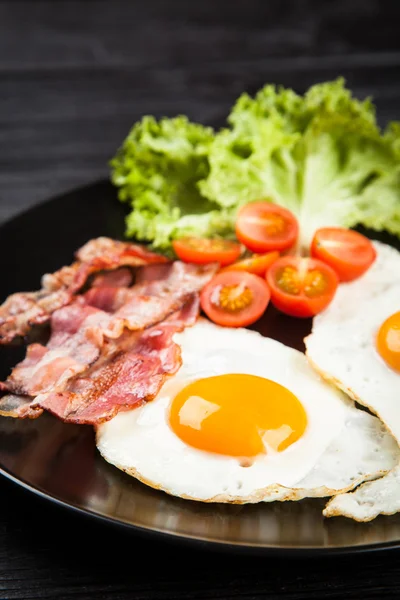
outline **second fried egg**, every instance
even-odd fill
[[[400,252],[388,245],[378,242],[374,242],[377,253],[376,261],[364,275],[350,283],[341,284],[334,299],[329,307],[314,319],[312,332],[306,339],[306,352],[311,362],[321,375],[342,389],[352,398],[379,416],[400,445]],[[368,521],[381,514],[393,514],[400,510],[400,464],[390,473],[381,479],[361,486],[351,494],[338,495],[329,502],[324,512],[325,516],[345,516],[361,521]]]
[[[332,303],[325,311],[314,318],[312,332],[305,340],[307,356],[319,373],[328,380],[333,382],[351,397],[378,415],[400,444],[400,413],[399,409],[400,385],[400,252],[386,244],[374,242],[377,253],[376,261],[363,276],[349,283],[341,284]],[[396,352],[396,339],[392,340],[390,334],[396,334],[396,323],[399,333]],[[396,359],[399,366],[396,370]]]

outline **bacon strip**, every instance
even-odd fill
[[[164,265],[157,265],[157,274],[160,279],[154,279],[153,267],[144,267],[139,275],[141,282],[130,288],[119,288],[109,287],[91,288],[85,295],[86,302],[90,305],[112,314],[109,320],[104,319],[101,325],[103,334],[111,338],[118,338],[124,329],[136,330],[143,329],[166,318],[172,313],[180,309],[187,299],[202,289],[216,271],[217,264],[200,265],[186,264],[179,261]]]
[[[172,340],[173,334],[196,320],[199,310],[199,292],[216,271],[217,265],[198,266],[177,262],[158,268],[158,279],[154,279],[152,269],[144,266],[140,282],[131,288],[100,286],[93,288],[70,304],[54,312],[51,321],[52,334],[47,345],[33,344],[28,347],[26,358],[14,368],[13,372],[0,388],[6,394],[0,401],[0,415],[36,418],[45,409],[68,421],[94,424],[110,418],[120,410],[151,398],[157,393],[166,375],[175,371],[180,365],[179,350]]]
[[[39,396],[36,401],[40,407],[47,410],[66,422],[97,425],[112,418],[121,410],[131,409],[155,397],[167,376],[176,372],[181,364],[180,348],[172,339],[174,334],[194,322],[198,309],[198,301],[195,297],[183,310],[176,313],[169,319],[139,334],[133,335],[134,340],[128,351],[122,352],[118,350],[99,361],[82,377],[78,376],[69,382],[67,389],[61,393],[54,392],[43,398]]]
[[[122,266],[134,267],[154,263],[164,263],[168,260],[163,256],[148,251],[140,245],[123,242],[104,237],[100,237],[90,241],[76,252],[76,261],[69,266],[64,267],[52,274],[45,274],[42,279],[42,289],[35,292],[19,292],[8,297],[0,307],[0,343],[9,343],[16,337],[26,335],[33,325],[38,325],[48,322],[52,313],[56,310],[70,303],[73,297],[83,286],[91,274],[102,271],[112,270]]]
[[[103,346],[98,360],[82,373],[76,372],[64,386],[57,385],[53,391],[43,392],[34,398],[26,395],[7,394],[0,402],[0,414],[22,418],[37,418],[45,409],[66,422],[95,425],[110,419],[121,410],[130,409],[153,398],[158,392],[167,375],[172,374],[178,370],[181,364],[180,348],[172,339],[174,334],[187,326],[193,325],[197,318],[199,310],[199,300],[196,294],[178,311],[173,313],[168,319],[141,332],[127,332],[117,341],[111,340],[109,344]]]
[[[131,268],[127,267],[121,267],[114,270],[105,272],[95,276],[91,282],[91,287],[129,287],[133,282],[133,274]]]
[[[134,266],[155,263],[167,262],[167,259],[163,256],[148,250],[145,246],[138,244],[116,240],[103,236],[93,239],[89,241],[76,251],[75,256],[80,262],[87,263],[91,263],[96,260],[100,260],[103,264],[109,263],[108,268],[115,268],[116,263],[120,266]]]
[[[36,343],[28,346],[25,359],[17,365],[2,387],[10,393],[33,396],[51,391],[55,386],[59,390],[71,377],[83,371],[97,360],[104,345],[110,343],[110,339],[118,340],[119,348],[124,341],[120,339],[125,329],[133,331],[142,330],[163,320],[183,306],[203,285],[215,270],[213,266],[201,267],[178,263],[164,270],[164,280],[144,282],[131,288],[97,287],[90,290],[83,296],[77,297],[74,302],[54,312],[51,318],[51,336],[46,346]],[[160,295],[144,295],[144,292],[154,292]]]
[[[36,343],[28,346],[25,359],[16,366],[2,387],[11,393],[29,396],[34,396],[52,389],[76,374],[83,371],[98,358],[103,344],[103,338],[95,326],[103,317],[103,312],[85,304],[83,299],[78,299],[73,303],[54,312],[52,318],[52,333],[47,346]]]

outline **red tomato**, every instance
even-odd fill
[[[200,296],[201,306],[203,310],[211,320],[220,325],[230,327],[244,327],[253,323],[259,319],[267,308],[270,298],[270,292],[266,281],[256,275],[243,271],[227,271],[218,273],[203,289]]]
[[[373,245],[369,239],[363,235],[355,231],[344,228],[334,227],[326,227],[317,230],[313,238],[311,245],[311,255],[321,260],[333,268],[341,281],[345,282],[353,280],[359,277],[369,268],[376,258],[376,251]]]
[[[338,284],[338,278],[334,270],[328,265],[316,259],[287,256],[276,260],[268,271],[266,278],[270,288],[271,296],[271,301],[278,310],[291,316],[305,318],[314,316],[328,306],[335,294]]]
[[[240,244],[235,242],[221,239],[211,239],[203,238],[188,237],[175,240],[171,243],[178,258],[183,261],[199,264],[204,264],[212,262],[219,262],[222,266],[230,264],[239,258],[242,250]]]
[[[275,250],[284,250],[292,246],[296,241],[298,234],[298,224],[296,219],[290,211],[282,207],[266,201],[248,203],[239,210],[236,222],[236,237],[251,251],[260,253]]]
[[[278,259],[280,255],[278,251],[274,251],[264,254],[254,254],[249,257],[233,263],[222,270],[227,271],[245,271],[261,276],[265,276],[267,270],[271,265],[274,261]]]

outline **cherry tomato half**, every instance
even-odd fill
[[[298,224],[294,215],[288,210],[282,207],[266,201],[248,203],[240,209],[237,216],[236,225],[236,236],[247,248],[254,252],[260,253],[275,250],[284,250],[294,245],[298,235]]]
[[[251,256],[233,263],[222,270],[227,271],[245,271],[261,276],[265,276],[267,269],[271,266],[274,261],[278,259],[280,255],[278,251],[273,251],[263,254],[254,254]]]
[[[376,251],[371,241],[363,235],[355,231],[344,228],[336,227],[327,227],[318,229],[313,238],[310,251],[312,256],[323,261],[334,269],[342,282],[352,281],[362,275],[369,268],[376,258]]]
[[[183,261],[199,264],[204,264],[212,262],[219,262],[221,266],[227,265],[238,259],[242,250],[240,244],[228,240],[188,237],[175,240],[171,243],[178,258]]]
[[[208,317],[217,324],[229,327],[244,327],[253,323],[259,319],[267,308],[270,298],[270,292],[266,281],[257,275],[243,271],[228,271],[218,273],[202,290],[200,297],[201,307]]]
[[[276,308],[282,312],[291,316],[304,318],[311,317],[325,309],[334,297],[338,284],[338,278],[334,270],[328,265],[316,259],[290,256],[285,256],[275,261],[268,271],[266,277],[271,293],[271,301]]]

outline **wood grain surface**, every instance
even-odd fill
[[[253,92],[266,82],[282,83],[301,91],[313,83],[343,75],[359,97],[372,95],[377,105],[379,122],[400,118],[400,2],[385,0],[204,0],[88,1],[0,1],[0,222],[51,196],[108,176],[107,164],[133,122],[146,113],[172,116],[183,112],[202,123],[220,124],[234,99],[243,89]],[[0,599],[8,599],[212,599],[240,599],[399,598],[400,550],[356,556],[298,560],[286,558],[240,556],[178,545],[169,540],[132,535],[87,520],[35,497],[3,478],[0,482]]]

